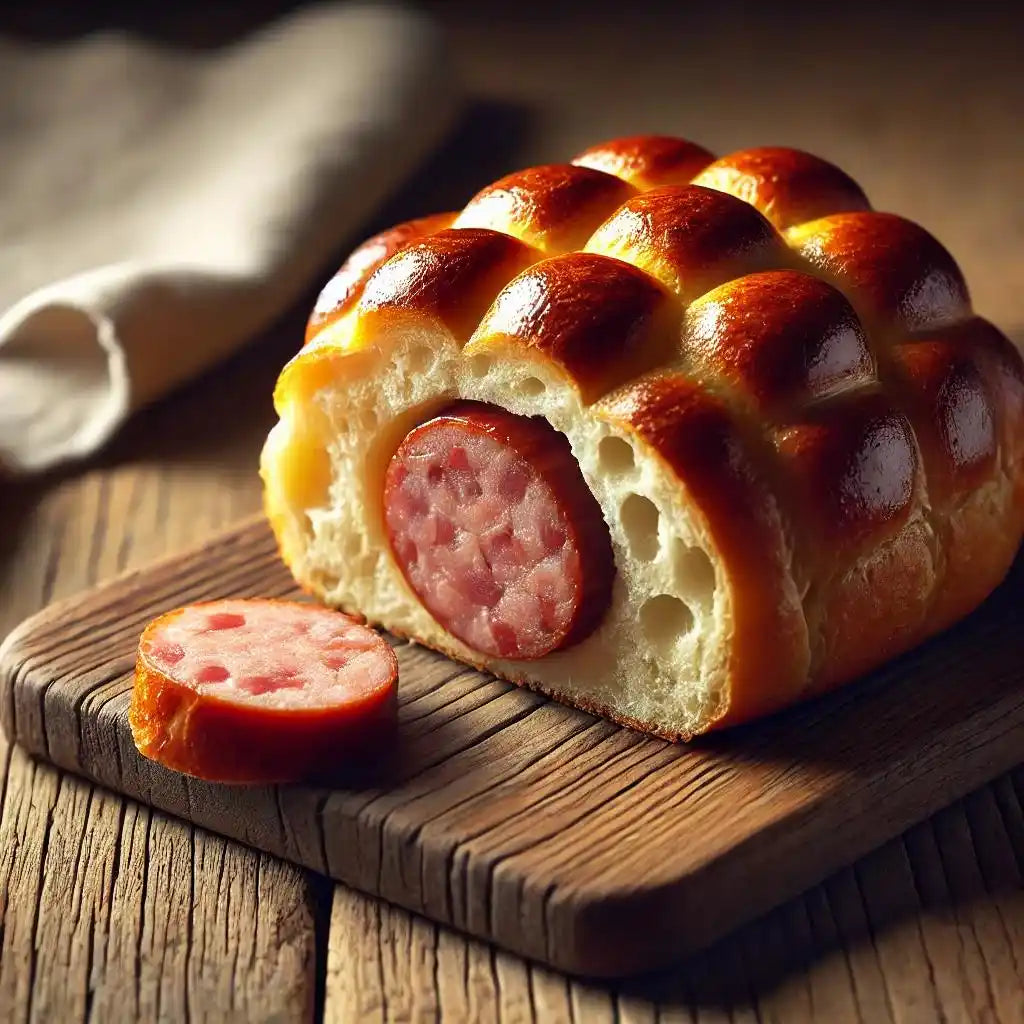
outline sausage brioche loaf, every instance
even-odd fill
[[[779,148],[748,149],[720,159],[682,139],[645,136],[600,144],[565,164],[523,170],[486,187],[463,209],[398,226],[358,248],[325,289],[309,322],[305,347],[282,371],[274,397],[279,420],[267,439],[261,462],[266,508],[284,559],[300,583],[326,603],[561,700],[669,739],[751,719],[852,679],[957,621],[981,603],[1008,571],[1024,533],[1024,370],[1019,352],[994,326],[973,314],[962,272],[939,242],[915,223],[872,209],[860,187],[838,168],[807,153]]]

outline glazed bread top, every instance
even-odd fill
[[[415,219],[374,236],[356,249],[325,287],[308,322],[306,341],[330,342],[330,326],[346,316],[439,320],[463,345],[473,337],[473,351],[516,346],[533,358],[556,362],[590,403],[657,370],[681,370],[736,412],[744,410],[768,428],[821,415],[823,403],[842,407],[859,396],[875,407],[907,404],[911,392],[928,390],[932,408],[909,402],[934,482],[941,491],[969,485],[997,459],[1007,474],[1019,477],[1023,442],[1021,356],[993,325],[973,315],[963,275],[947,250],[923,228],[894,214],[872,211],[861,187],[837,167],[806,152],[778,147],[749,148],[718,159],[692,142],[664,136],[635,136],[592,146],[569,163],[531,168],[508,175],[477,193],[463,210]],[[880,502],[875,482],[862,476],[844,482],[843,507],[892,515],[900,501]],[[903,422],[885,433],[885,444],[915,446]],[[913,477],[917,453],[888,464]],[[873,445],[871,430],[854,443]],[[907,495],[907,480],[889,489]]]
[[[1018,545],[1024,523],[1024,370],[1019,352],[994,326],[973,313],[964,276],[941,243],[920,226],[891,213],[873,211],[861,187],[838,168],[810,154],[783,148],[748,149],[718,159],[697,145],[671,137],[640,136],[593,146],[571,161],[512,173],[479,192],[461,211],[413,221],[377,236],[356,250],[325,289],[308,326],[307,348],[358,350],[385,331],[428,329],[457,344],[471,367],[509,358],[559,376],[596,418],[622,426],[675,474],[698,506],[734,584],[731,628],[746,650],[778,651],[791,611],[811,638],[809,676],[823,687],[843,680],[952,621],[981,599],[961,580],[957,599],[943,600],[960,511],[983,485],[1009,497],[1009,509],[984,521],[1002,547]],[[747,666],[732,666],[734,692],[753,691],[763,667],[752,657]],[[782,580],[794,580],[803,608],[794,610],[782,593]],[[870,608],[881,587],[891,596],[883,616]],[[863,569],[856,585],[833,586],[857,565]],[[286,367],[279,394],[293,387]]]

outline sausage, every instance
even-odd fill
[[[396,723],[398,665],[393,650],[379,634],[345,615],[321,607],[285,601],[237,599],[194,604],[163,615],[148,625],[140,639],[129,718],[136,746],[143,755],[176,771],[218,782],[277,783],[329,777],[340,764],[374,753]]]
[[[586,484],[566,438],[540,417],[522,417],[483,403],[459,402],[408,433],[386,467],[383,513],[392,552],[409,585],[439,624],[477,653],[506,659],[533,660],[581,641],[596,628],[610,600],[615,565],[609,534],[598,504]]]

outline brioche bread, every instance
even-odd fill
[[[324,602],[557,699],[672,740],[741,722],[845,683],[954,623],[977,606],[1005,576],[1024,533],[1024,370],[1019,352],[994,326],[973,313],[963,275],[945,248],[921,227],[890,213],[874,212],[860,186],[835,166],[801,151],[761,147],[721,158],[680,139],[644,136],[596,145],[569,162],[513,173],[481,191],[461,210],[399,226],[357,249],[320,296],[302,349],[282,370],[274,396],[278,418],[261,455],[266,507],[283,558],[300,584]],[[502,486],[485,478],[488,463],[519,472],[546,443],[521,441],[517,423],[542,423],[576,460],[531,482],[533,528],[520,508],[488,504]],[[577,476],[599,508],[613,558],[606,573],[593,530],[579,528],[553,481]],[[503,541],[527,544],[554,521],[555,545],[499,569],[481,546],[487,511],[504,525]],[[448,469],[457,453],[469,484],[441,512],[414,510]],[[445,599],[462,558],[471,588]],[[526,643],[530,615],[543,616],[551,629]],[[474,407],[496,411],[474,424]]]

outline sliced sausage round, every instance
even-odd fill
[[[483,403],[460,402],[409,432],[386,468],[384,495],[385,520],[392,552],[408,583],[437,622],[473,650],[496,658],[532,660],[581,641],[597,626],[610,600],[614,561],[607,525],[565,438],[541,417],[522,417]]]
[[[379,634],[345,615],[321,607],[285,601],[235,599],[196,604],[167,613],[149,624],[141,636],[129,717],[136,746],[142,754],[166,767],[212,781],[262,783],[298,781],[328,776],[351,759],[374,754],[396,724],[398,663],[391,648]]]

